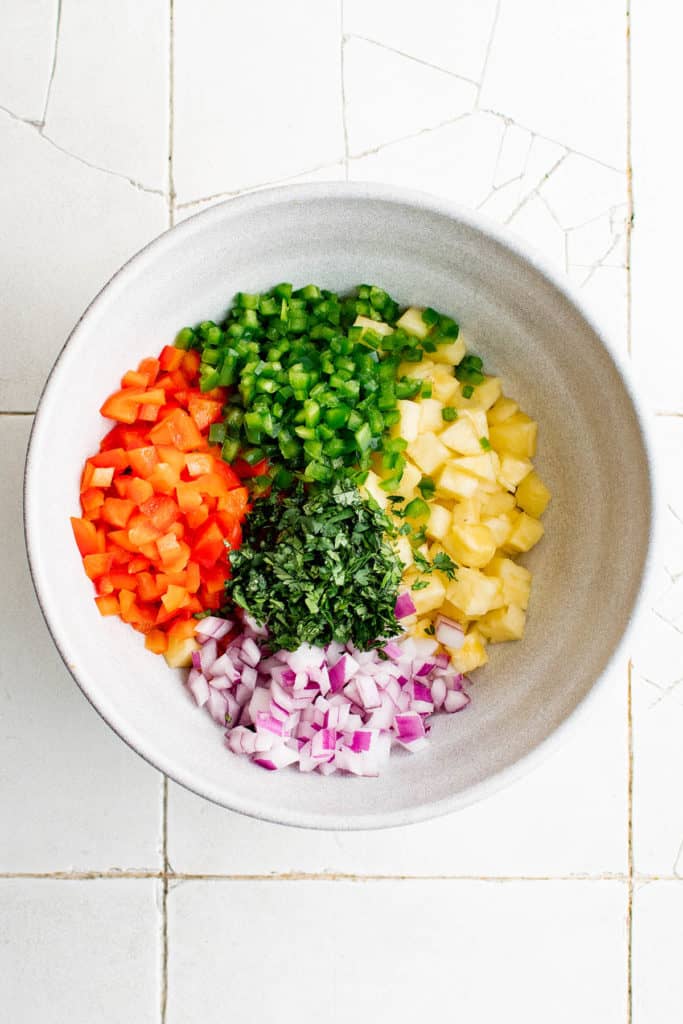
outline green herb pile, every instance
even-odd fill
[[[232,576],[225,586],[230,597],[262,624],[267,624],[273,649],[295,650],[302,642],[322,646],[334,640],[343,643],[353,641],[360,649],[368,649],[398,632],[394,609],[403,567],[388,539],[394,531],[389,520],[374,502],[364,501],[355,487],[337,482],[330,488],[308,490],[299,484],[287,497],[275,494],[257,501],[246,522],[242,547],[230,554]]]
[[[392,471],[382,485],[391,492],[403,474],[405,441],[388,437],[388,429],[398,421],[397,401],[431,393],[431,385],[404,373],[398,377],[400,363],[419,363],[425,354],[458,337],[458,323],[430,308],[422,313],[426,337],[419,339],[396,325],[400,312],[398,304],[381,288],[361,284],[355,296],[346,298],[312,284],[294,291],[291,284],[281,284],[263,294],[240,293],[222,325],[209,321],[180,331],[175,344],[181,347],[201,350],[200,387],[204,392],[220,386],[232,388],[223,423],[212,425],[209,440],[222,445],[223,457],[231,463],[238,455],[254,466],[267,458],[270,478],[262,484],[287,491],[295,478],[328,484],[345,478],[362,483],[374,452],[381,452],[384,469]],[[364,324],[353,325],[358,316],[364,318]]]

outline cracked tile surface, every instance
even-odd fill
[[[339,0],[294,0],[287,4],[273,4],[266,0],[230,6],[216,0],[175,0],[175,123],[174,170],[178,199],[181,203],[212,194],[228,192],[304,172],[307,168],[337,161],[344,155],[340,84],[341,66]],[[250,42],[258,38],[258,59],[254,54]],[[229,46],[230,59],[224,59]]]
[[[140,183],[147,188],[164,191],[167,171],[167,128],[168,0],[119,0],[113,5],[106,0],[90,0],[85,4],[70,0],[62,0],[62,14],[54,76],[45,126],[46,134],[64,149],[99,167],[103,167]]]
[[[3,187],[0,191],[0,218],[6,243],[0,250],[0,275],[8,300],[4,310],[4,330],[13,343],[5,347],[0,385],[0,409],[33,410],[51,366],[67,336],[87,304],[121,264],[166,227],[166,210],[162,196],[148,195],[121,178],[92,169],[79,160],[56,149],[33,128],[0,112],[0,141]]]
[[[504,113],[520,123],[569,147],[619,169],[626,169],[626,123],[623,115],[626,83],[625,7],[621,0],[607,0],[597,5],[590,0],[578,0],[571,4],[550,4],[540,0],[502,0],[480,96],[481,107]]]
[[[26,2],[3,3],[2,7],[0,39],[0,106],[13,110],[20,117],[39,122],[43,120],[51,74],[56,41],[60,0],[26,0]]]

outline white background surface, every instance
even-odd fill
[[[680,303],[681,29],[677,5],[656,0],[621,0],[421,0],[252,0],[245,4],[195,0],[106,0],[0,0],[0,449],[2,453],[0,718],[0,1007],[14,1024],[29,1022],[293,1022],[304,1013],[335,1021],[442,1019],[665,1024],[683,1019],[683,520],[683,368]],[[653,411],[663,490],[658,511],[663,540],[652,590],[628,656],[612,671],[605,698],[569,744],[532,775],[484,803],[430,824],[372,834],[309,833],[251,821],[219,809],[169,784],[125,747],[90,709],[65,671],[43,625],[28,577],[21,533],[21,476],[32,412],[51,363],[84,305],[124,259],[171,224],[221,197],[280,181],[346,178],[420,187],[489,212],[562,266],[597,311]]]

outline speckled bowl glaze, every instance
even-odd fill
[[[75,328],[54,367],[39,405],[27,458],[25,512],[27,547],[37,594],[56,645],[82,691],[119,736],[156,767],[191,790],[226,807],[264,819],[301,826],[342,829],[383,827],[413,822],[459,808],[495,790],[535,762],[574,726],[619,646],[637,601],[650,541],[653,493],[646,440],[632,394],[599,331],[559,277],[483,218],[431,197],[375,185],[326,183],[258,192],[211,208],[161,236],[126,264],[98,295]],[[525,560],[534,577],[527,632],[522,642],[492,647],[489,665],[475,674],[471,705],[462,715],[434,717],[429,749],[415,756],[399,751],[379,779],[303,775],[291,769],[272,774],[226,752],[221,730],[191,702],[178,673],[144,649],[140,636],[121,622],[100,618],[72,538],[68,517],[77,512],[79,475],[84,458],[95,449],[106,427],[97,409],[125,370],[170,341],[180,326],[210,317],[220,319],[236,291],[265,289],[282,280],[318,284],[342,292],[362,281],[377,282],[404,304],[431,305],[457,317],[471,346],[541,427],[537,466],[555,496],[544,519],[547,536]]]

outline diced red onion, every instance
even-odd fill
[[[445,711],[449,713],[453,713],[463,710],[470,702],[470,698],[464,691],[454,690],[449,690],[446,694],[443,706]]]
[[[461,626],[453,620],[442,615],[438,615],[436,619],[435,632],[435,636],[438,642],[451,649],[460,649],[463,645],[465,641],[465,635]]]
[[[232,630],[234,624],[229,620],[220,618],[213,616],[209,616],[200,620],[195,628],[195,633],[202,641],[211,638],[216,640],[220,640]]]
[[[416,613],[416,608],[412,599],[409,593],[405,592],[405,593],[400,594],[396,601],[394,613],[397,619],[401,619],[407,617]]]
[[[385,642],[382,657],[377,650],[360,651],[353,645],[329,644],[325,649],[304,644],[295,651],[268,651],[266,630],[242,615],[241,632],[235,637],[233,624],[211,615],[195,633],[202,647],[194,653],[186,684],[198,704],[205,705],[215,721],[228,726],[227,745],[232,752],[244,755],[271,771],[296,763],[301,771],[328,774],[340,771],[369,776],[377,775],[389,756],[392,741],[412,752],[425,747],[430,726],[428,716],[440,709],[450,714],[463,709],[470,701],[462,686],[470,681],[452,668],[447,654],[439,647],[441,640],[406,636]],[[444,616],[437,617],[437,628],[446,639],[453,640],[450,629],[463,636],[458,624]],[[409,594],[400,596],[405,616],[414,612],[412,599]]]

